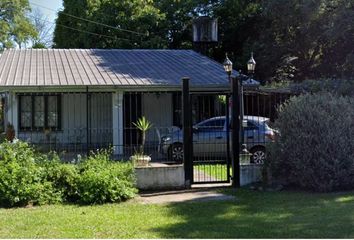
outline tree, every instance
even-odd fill
[[[37,37],[37,33],[34,27],[31,23],[27,15],[30,10],[28,0],[14,0],[10,1],[6,0],[0,0],[0,48],[7,48],[14,47],[17,43],[21,47],[23,43],[27,42],[31,38]]]
[[[36,37],[32,37],[31,40],[32,48],[48,48],[52,46],[53,30],[54,26],[44,14],[37,8],[31,12],[30,17],[31,21],[35,28],[38,34]]]
[[[251,44],[259,38],[259,34],[262,30],[260,24],[261,21],[260,16],[262,8],[261,0],[223,0],[219,5],[215,5],[213,11],[213,16],[218,18],[219,30],[219,45],[213,49],[212,57],[221,62],[225,59],[225,53],[228,53],[229,58],[233,61],[234,67],[238,70],[245,70],[246,64],[253,50],[255,53],[255,57],[258,57],[257,49]]]
[[[177,0],[160,0],[155,2],[155,6],[166,16],[160,25],[160,32],[168,42],[168,48],[174,49],[187,48],[192,48],[192,20],[196,17],[202,15],[211,15],[213,10],[221,2],[217,0],[185,0],[181,1]]]
[[[354,64],[354,51],[352,47],[354,43],[353,35],[354,33],[354,0],[318,0],[314,1],[298,0],[288,0],[284,1],[270,0],[262,5],[263,10],[262,15],[263,19],[262,23],[262,27],[265,31],[260,32],[260,38],[253,44],[261,46],[260,53],[263,57],[260,61],[267,61],[269,66],[265,66],[260,70],[266,72],[266,76],[274,80],[278,81],[282,80],[288,76],[297,80],[301,80],[307,78],[316,78],[327,77],[335,75],[342,75],[353,76]]]
[[[100,1],[96,0],[79,1],[73,0],[63,0],[64,10],[59,12],[54,33],[54,46],[58,48],[161,48],[164,44],[164,40],[161,36],[153,34],[156,30],[164,17],[157,8],[153,7],[153,1],[149,0],[122,0],[118,1],[110,0],[104,0]],[[67,40],[70,35],[70,41]]]

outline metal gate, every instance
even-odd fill
[[[190,94],[192,122],[192,157],[193,173],[192,184],[211,183],[226,183],[230,182],[230,132],[229,125],[230,121],[229,108],[229,95],[225,93],[211,92],[191,92]],[[199,109],[199,111],[194,111],[194,109]]]
[[[184,162],[185,166],[186,182],[192,184],[217,183],[229,183],[231,179],[230,174],[231,163],[230,144],[230,124],[229,101],[230,93],[223,91],[205,92],[189,91],[189,85],[187,79],[183,85],[182,99],[183,107],[183,134]]]

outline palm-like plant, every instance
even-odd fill
[[[142,142],[140,150],[140,154],[143,155],[144,155],[144,148],[146,137],[146,133],[152,126],[151,122],[148,121],[145,117],[145,116],[140,117],[135,124],[133,121],[133,125],[142,132]]]

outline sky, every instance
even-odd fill
[[[61,7],[62,9],[62,0],[29,0],[30,6],[31,4],[32,9],[38,8],[45,16],[48,16],[49,21],[54,22],[56,18],[57,17],[56,12],[43,8],[44,7],[49,8],[58,11]],[[37,4],[43,6],[43,7],[40,7],[33,4]]]

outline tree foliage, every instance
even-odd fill
[[[161,36],[152,34],[159,25],[164,16],[153,4],[152,0],[122,0],[118,1],[110,0],[89,0],[85,1],[67,0],[63,0],[64,10],[58,14],[54,36],[55,47],[60,48],[160,48],[164,40]],[[116,27],[116,29],[97,24],[97,22],[110,26]],[[86,32],[92,32],[98,35],[90,35]],[[70,36],[70,41],[67,40]],[[86,19],[90,21],[81,20]]]
[[[17,43],[21,48],[21,44],[25,43],[32,37],[36,37],[37,33],[34,27],[31,23],[27,15],[30,10],[28,0],[0,0],[0,48],[8,47],[6,48],[14,47]]]
[[[235,68],[245,70],[247,60],[253,50],[257,62],[256,77],[264,80],[273,81],[313,79],[338,75],[342,77],[352,77],[354,70],[354,51],[352,47],[354,43],[354,0],[244,0],[123,0],[119,1],[107,0],[88,0],[82,1],[64,0],[64,10],[59,13],[54,40],[56,47],[69,48],[165,48],[179,49],[192,48],[192,19],[198,16],[207,15],[218,19],[219,27],[219,42],[215,45],[209,45],[207,55],[222,63],[226,51],[234,64]],[[142,33],[142,35],[114,29],[93,23],[97,22]],[[88,19],[93,22],[89,22],[74,18],[70,15]],[[89,35],[86,31],[92,32],[99,35]]]
[[[260,34],[260,38],[253,45],[262,47],[260,53],[262,57],[262,61],[268,61],[268,66],[264,65],[260,70],[264,72],[266,76],[278,81],[288,77],[298,79],[328,77],[334,75],[352,76],[354,60],[352,47],[354,43],[353,35],[354,33],[354,0],[288,0],[282,1],[270,0],[263,3],[262,20],[264,31]]]

